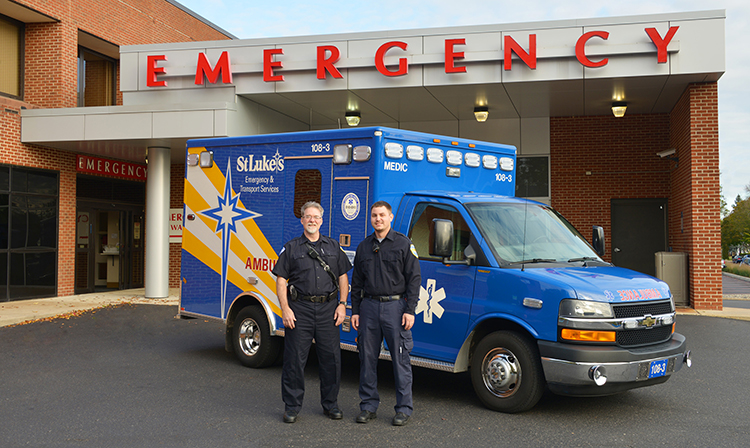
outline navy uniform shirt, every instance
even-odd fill
[[[378,242],[374,233],[365,238],[359,245],[356,252],[352,277],[352,314],[359,314],[359,308],[362,297],[405,294],[407,303],[406,313],[414,314],[418,302],[421,280],[421,273],[417,255],[408,237],[391,229],[382,242]],[[377,252],[373,251],[377,247]]]
[[[346,273],[352,267],[347,256],[341,249],[337,241],[321,234],[317,242],[311,243],[320,256],[330,267],[336,279],[335,284],[329,274],[325,272],[319,262],[308,254],[308,247],[305,243],[310,240],[304,235],[293,239],[286,243],[272,272],[275,276],[285,278],[289,284],[293,285],[300,295],[308,296],[325,295],[334,291],[338,283],[338,277]],[[348,291],[343,291],[339,293],[342,300],[346,299]]]

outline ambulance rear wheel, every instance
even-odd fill
[[[278,354],[281,349],[281,338],[271,336],[269,323],[265,314],[259,306],[250,306],[242,309],[236,317],[233,328],[233,342],[235,355],[243,365],[253,368],[261,368],[270,366],[276,361]]]
[[[514,332],[498,331],[485,336],[476,347],[471,364],[471,380],[476,393],[485,406],[496,411],[511,413],[521,412],[532,408],[540,399],[544,390],[544,377],[540,358],[536,346],[527,338]]]

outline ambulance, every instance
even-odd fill
[[[614,266],[601,258],[605,249],[603,228],[594,226],[590,242],[549,205],[515,197],[516,151],[513,146],[379,127],[368,127],[188,141],[186,153],[179,317],[219,319],[226,326],[226,347],[246,366],[257,368],[273,365],[282,357],[284,329],[272,271],[284,243],[301,234],[300,207],[308,201],[318,201],[325,209],[320,232],[337,240],[352,261],[358,244],[372,231],[368,208],[379,199],[391,203],[394,212],[393,229],[409,236],[419,257],[422,279],[413,331],[414,345],[410,362],[415,366],[456,373],[468,370],[477,395],[489,409],[511,413],[532,409],[547,388],[558,395],[597,396],[663,383],[692,360],[683,335],[675,332],[675,305],[667,283],[647,275]],[[341,349],[356,351],[356,332],[350,327],[351,299],[341,333]],[[383,345],[381,359],[391,359],[387,346]]]

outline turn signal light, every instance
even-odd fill
[[[585,330],[563,329],[561,333],[562,339],[574,341],[591,342],[615,342],[616,339],[614,331],[593,331]]]

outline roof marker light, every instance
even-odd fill
[[[475,167],[475,168],[480,166],[480,157],[478,154],[474,153],[466,153],[465,156],[465,162],[466,166],[471,167]]]
[[[400,159],[403,155],[404,150],[403,149],[403,145],[393,142],[387,142],[385,145],[385,153],[386,157],[396,159]]]
[[[462,164],[462,158],[463,160],[462,153],[454,150],[450,150],[446,152],[446,157],[448,165],[450,165],[457,166]]]
[[[497,169],[498,163],[497,157],[492,155],[485,155],[482,157],[482,161],[484,168],[493,170]]]
[[[422,161],[424,158],[424,149],[420,146],[413,145],[409,145],[406,150],[407,158],[408,160],[417,161]]]
[[[427,151],[427,160],[428,162],[437,163],[442,163],[444,159],[444,155],[443,150],[442,150],[438,148],[428,148]]]

